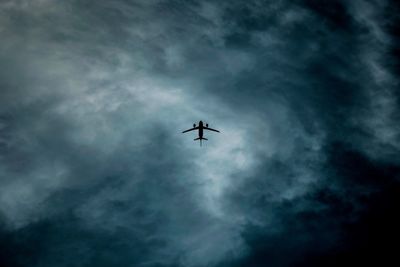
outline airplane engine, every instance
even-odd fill
[[[193,124],[193,127],[196,127],[196,124]]]

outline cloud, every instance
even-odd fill
[[[386,62],[394,60],[389,51],[398,44],[386,25],[393,23],[395,16],[389,17],[391,2],[295,1],[262,2],[130,1],[4,1],[0,6],[0,89],[0,252],[0,261],[9,266],[94,266],[290,266],[294,265],[315,266],[330,259],[332,251],[339,251],[339,258],[362,249],[357,241],[341,244],[353,238],[350,225],[368,225],[378,207],[371,204],[375,200],[386,205],[389,201],[383,197],[390,186],[398,188],[398,126],[397,75]],[[182,135],[181,131],[201,119],[221,131],[220,135],[211,133],[204,147],[200,148],[191,133]],[[360,235],[373,236],[369,231],[360,229]],[[378,231],[379,225],[372,224],[373,231]]]

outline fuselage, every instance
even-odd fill
[[[202,138],[203,136],[203,122],[201,121],[199,121],[199,129],[198,130],[199,138]]]

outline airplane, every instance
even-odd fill
[[[184,131],[181,133],[184,133],[195,130],[198,130],[198,138],[194,139],[194,141],[199,140],[200,140],[200,146],[202,146],[202,140],[208,140],[207,138],[203,138],[203,130],[208,130],[216,132],[220,133],[219,132],[219,131],[208,127],[208,124],[207,124],[204,126],[202,121],[199,121],[199,126],[196,127],[196,124],[193,124],[193,128]]]

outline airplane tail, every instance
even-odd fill
[[[197,139],[193,139],[195,140],[193,141],[200,140],[200,146],[202,146],[202,140],[209,140],[206,138],[195,138]]]

